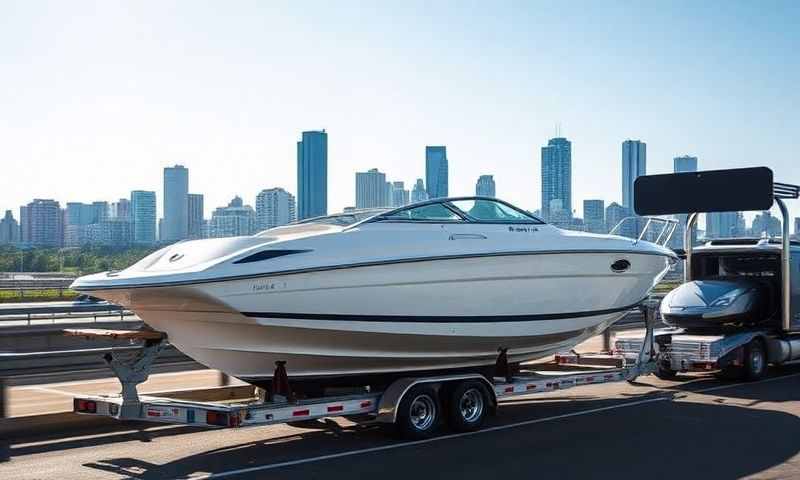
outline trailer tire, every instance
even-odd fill
[[[768,366],[767,355],[766,349],[763,341],[759,338],[755,338],[748,343],[744,348],[744,373],[743,378],[747,381],[756,381],[762,379],[766,374]]]
[[[404,394],[399,406],[395,424],[397,433],[403,438],[410,439],[422,439],[431,437],[438,429],[441,422],[441,416],[442,410],[437,391],[433,386],[423,384],[414,386]]]
[[[450,428],[458,432],[465,432],[478,430],[482,425],[487,412],[490,408],[490,401],[485,387],[481,382],[473,380],[469,380],[458,383],[452,390],[449,396],[447,416]]]

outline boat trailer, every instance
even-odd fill
[[[578,354],[559,354],[557,363],[524,365],[519,369],[507,363],[503,350],[498,356],[496,376],[490,378],[478,373],[425,376],[409,376],[397,380],[381,391],[371,391],[367,388],[343,394],[295,399],[290,387],[290,378],[285,374],[288,366],[282,361],[277,365],[271,393],[254,387],[223,387],[204,393],[203,401],[181,399],[176,397],[141,395],[136,388],[149,377],[154,361],[167,342],[166,334],[148,330],[130,331],[84,329],[64,331],[69,335],[93,338],[114,338],[142,342],[141,348],[133,352],[108,353],[104,358],[122,385],[121,393],[113,395],[81,395],[74,397],[73,410],[77,414],[113,417],[117,419],[192,425],[203,427],[237,427],[274,424],[339,416],[359,415],[379,423],[394,424],[402,435],[409,438],[423,438],[431,435],[445,422],[455,431],[467,431],[479,429],[487,413],[493,412],[501,401],[518,396],[557,391],[579,386],[633,380],[639,376],[652,373],[656,367],[653,331],[657,302],[648,300],[641,305],[646,325],[646,337],[636,358],[615,357],[615,366],[564,366],[566,356],[579,360]],[[235,389],[249,392],[232,399],[231,391]]]

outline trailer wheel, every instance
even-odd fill
[[[483,385],[477,381],[465,381],[458,384],[451,392],[449,397],[447,417],[449,426],[454,430],[460,432],[474,431],[480,428],[485,418],[489,405],[489,400]]]
[[[411,388],[404,396],[399,405],[396,421],[397,432],[404,438],[415,439],[427,438],[433,435],[439,427],[441,411],[440,403],[436,389],[431,386],[422,384]]]
[[[749,342],[744,349],[744,379],[748,381],[755,381],[763,378],[767,371],[767,357],[763,341],[757,338]]]

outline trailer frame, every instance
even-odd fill
[[[481,408],[492,413],[502,401],[512,397],[557,391],[584,385],[629,381],[652,372],[656,367],[656,353],[653,332],[657,302],[647,300],[641,305],[646,321],[646,333],[639,352],[627,359],[619,357],[622,367],[592,367],[579,371],[524,370],[506,377],[498,376],[490,378],[478,373],[428,376],[409,376],[396,380],[383,390],[291,400],[279,395],[270,401],[255,391],[250,398],[230,400],[226,399],[228,389],[219,389],[219,400],[195,401],[139,394],[136,386],[147,379],[153,362],[167,337],[154,338],[151,331],[138,354],[110,355],[105,357],[122,386],[121,394],[103,395],[78,395],[73,398],[73,411],[79,414],[111,417],[120,420],[130,420],[220,428],[268,425],[341,416],[365,416],[378,423],[399,425],[408,415],[400,411],[405,400],[419,391],[437,391],[441,398],[452,393],[460,386],[471,386],[481,392]],[[438,400],[437,425],[458,408]],[[406,437],[420,438],[431,435],[436,429],[421,431],[405,428]],[[451,427],[463,430],[478,429],[484,417],[482,412],[480,421]],[[83,330],[70,332],[72,335],[97,336],[105,333]],[[562,359],[571,354],[560,354]]]

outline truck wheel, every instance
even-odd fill
[[[654,374],[660,379],[665,380],[672,380],[677,376],[678,372],[674,370],[668,365],[661,361],[658,361]]]
[[[754,381],[762,379],[766,374],[768,364],[766,350],[764,346],[764,342],[757,338],[747,344],[744,349],[744,379],[748,381]]]
[[[447,417],[449,426],[454,430],[460,432],[473,431],[479,429],[483,422],[487,411],[489,407],[489,400],[483,385],[477,381],[465,381],[458,384],[452,391],[449,397]]]
[[[396,427],[400,436],[409,439],[418,439],[427,438],[433,435],[439,427],[441,411],[439,398],[436,390],[431,386],[422,384],[411,388],[403,397],[400,403],[396,420]]]

